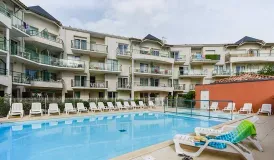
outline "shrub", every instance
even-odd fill
[[[220,60],[220,55],[214,54],[210,55],[205,55],[206,60],[207,59],[216,60]]]
[[[274,65],[272,64],[267,64],[269,65],[265,65],[262,69],[258,71],[258,74],[265,75],[274,75]]]
[[[5,97],[0,97],[0,117],[4,117],[7,116],[8,113],[10,109],[9,99]]]

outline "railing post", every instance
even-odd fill
[[[234,113],[233,107],[233,103],[235,102],[231,101],[232,102],[232,106],[231,117],[231,121],[233,118],[233,111]]]
[[[209,120],[210,118],[210,113],[211,109],[210,100],[208,100],[209,110]]]
[[[177,116],[178,108],[177,109],[178,105],[177,107],[178,102],[177,104],[178,99],[174,98],[175,101],[176,99],[175,104],[176,110],[176,114]]]
[[[164,104],[164,114],[166,112],[165,109],[167,105],[168,107],[168,99],[167,97],[166,104],[165,106]]]
[[[190,100],[191,104],[191,118],[192,116],[192,109],[193,103],[192,105],[193,101],[194,100]]]

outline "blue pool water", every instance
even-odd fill
[[[188,133],[193,132],[196,126],[208,127],[222,123],[221,121],[216,121],[212,120],[187,117],[168,114],[147,112],[140,113],[142,112],[119,115],[111,115],[99,116],[64,119],[58,119],[43,121],[36,121],[17,123],[12,123],[0,124],[0,160],[105,160],[139,149],[168,140],[171,140],[174,135],[178,133]]]

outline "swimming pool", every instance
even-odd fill
[[[208,127],[222,123],[222,121],[194,118],[154,112],[138,112],[133,113],[96,116],[61,119],[55,119],[44,121],[35,121],[0,124],[0,160],[86,160],[105,160],[139,149],[171,139],[177,133],[189,133],[193,132],[196,126]]]

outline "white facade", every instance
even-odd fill
[[[42,96],[62,98],[79,98],[83,99],[102,98],[135,99],[149,97],[165,97],[171,95],[178,96],[194,89],[196,84],[207,84],[212,82],[217,79],[223,78],[246,72],[256,72],[266,64],[274,62],[273,44],[250,38],[246,36],[241,43],[229,44],[195,44],[175,45],[165,44],[159,39],[149,34],[145,38],[141,39],[105,34],[63,26],[56,20],[48,18],[33,11],[20,3],[16,4],[10,1],[7,3],[0,1],[1,6],[8,12],[0,12],[0,51],[1,57],[0,70],[0,94],[6,93],[16,97],[31,97]],[[15,13],[13,9],[20,10]]]

